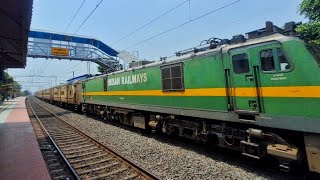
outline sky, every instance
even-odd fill
[[[306,21],[297,11],[300,0],[241,0],[238,2],[235,0],[191,0],[183,4],[174,10],[126,38],[120,41],[119,40],[160,15],[182,3],[187,0],[138,0],[134,1],[130,0],[104,0],[82,27],[77,32],[78,35],[92,36],[102,41],[116,50],[126,50],[131,53],[139,54],[139,58],[148,60],[157,61],[160,57],[171,56],[177,51],[197,46],[203,40],[213,37],[230,39],[233,35],[242,34],[264,27],[266,21],[271,21],[276,25],[280,27],[285,23],[291,21]],[[27,58],[27,66],[23,69],[9,69],[8,72],[12,76],[21,84],[24,90],[29,90],[33,92],[58,84],[63,83],[74,76],[79,76],[88,73],[88,62],[36,58],[38,59]],[[85,19],[101,0],[86,0],[83,5],[78,14],[67,30],[66,29],[72,18],[84,0],[34,0],[31,29],[39,29],[59,32],[74,33]],[[130,47],[153,36],[210,12],[215,10],[218,11],[157,37],[135,46]],[[96,64],[90,62],[90,73],[94,74],[98,73]],[[46,77],[24,77],[29,75],[42,76],[54,76],[50,78]],[[234,2],[236,3],[220,10],[217,9]]]

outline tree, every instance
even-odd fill
[[[20,94],[20,91],[22,87],[18,82],[14,81],[12,85],[13,89],[12,88],[12,93],[16,95],[16,96]]]
[[[0,81],[0,99],[4,100],[2,99],[9,97],[18,96],[20,92],[21,86],[18,82],[14,81],[13,77],[11,77],[8,73],[3,71],[4,70],[0,70],[0,73],[3,73],[2,77],[3,77]]]
[[[98,66],[98,72],[102,73],[103,75],[105,72],[105,68],[101,67],[103,66]]]
[[[303,0],[301,4],[300,3],[299,11],[301,15],[303,15],[309,19],[309,22],[301,25],[297,27],[296,31],[300,34],[301,38],[307,41],[314,42],[312,43],[320,44],[320,0]]]
[[[25,90],[21,92],[22,97],[23,96],[26,96],[31,95],[31,92],[27,91],[29,90]]]
[[[106,69],[104,67],[100,66],[98,66],[98,72],[100,72],[102,74],[113,72],[114,71],[106,71]],[[115,70],[123,70],[123,66],[124,65],[120,64],[113,70],[117,71]]]

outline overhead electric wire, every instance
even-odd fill
[[[83,0],[80,6],[77,10],[76,12],[67,26],[65,30],[65,32],[66,32],[70,25],[71,25],[75,18],[78,14],[80,10],[84,4],[86,0]],[[40,66],[39,70],[40,68],[39,73],[39,75],[41,75],[46,67],[44,66],[47,62],[47,60]],[[51,62],[50,60],[49,64]]]
[[[189,3],[189,20],[191,21],[192,20],[191,11],[191,0],[187,0],[189,1],[188,5]]]
[[[44,62],[47,63],[46,65],[42,67],[39,75],[43,75],[44,71],[48,67],[49,67],[49,66],[52,63],[52,60],[49,61],[47,60]],[[47,62],[48,62],[48,63]]]
[[[43,72],[45,67],[46,62],[47,64],[47,58],[41,65],[38,69],[38,73],[40,76]]]
[[[74,20],[77,15],[82,7],[86,0],[83,0],[83,1],[78,9],[69,23],[66,28],[64,32],[66,32],[69,27]]]
[[[72,66],[67,68],[68,70],[71,69],[72,69],[76,67],[82,63],[84,61],[80,61],[80,62]]]
[[[75,35],[78,31],[90,17],[94,12],[100,5],[104,0],[101,0],[91,12],[87,17],[81,24],[74,33]]]
[[[138,45],[150,40],[157,37],[169,32],[176,29],[181,27],[185,25],[200,19],[213,13],[221,10],[228,7],[241,1],[242,0],[235,0],[237,1],[233,1],[233,2],[216,9],[202,15],[188,21],[172,28],[166,30],[161,33],[157,34],[146,39],[126,48],[124,49],[127,50]]]
[[[67,72],[66,71],[70,69],[73,69],[79,65],[83,62],[85,61],[80,61],[80,62],[76,64],[71,66],[71,67],[66,68],[63,72],[66,72],[66,73],[61,73],[63,74],[67,74],[72,72],[74,71],[71,71]],[[60,73],[60,75],[61,75],[61,74]]]
[[[112,47],[114,45],[126,38],[132,35],[138,31],[144,28],[152,23],[156,21],[162,17],[168,14],[184,4],[190,1],[191,0],[187,0],[185,1],[184,1],[178,5],[169,10],[157,17],[143,25],[138,28],[130,33],[124,36],[118,40],[111,44]]]

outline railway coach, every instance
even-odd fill
[[[82,111],[96,114],[107,119],[116,120],[128,125],[144,129],[151,129],[165,133],[185,137],[204,143],[211,142],[221,147],[240,151],[243,155],[257,159],[269,157],[279,160],[279,167],[284,170],[289,170],[292,164],[307,160],[310,170],[320,173],[320,115],[319,111],[320,103],[320,47],[306,42],[294,36],[295,23],[291,22],[286,24],[284,30],[267,22],[266,27],[258,30],[247,33],[247,38],[241,35],[235,36],[230,40],[213,38],[205,41],[198,47],[175,53],[176,57],[170,60],[166,59],[153,63],[87,79],[81,82],[81,100]]]
[[[67,101],[64,105],[76,111],[78,111],[78,107],[81,106],[81,101],[80,103],[81,98],[82,86],[82,82],[81,80],[77,80],[70,83],[66,84],[67,92]]]
[[[66,107],[73,110],[78,111],[78,107],[81,106],[81,102],[82,82],[83,76],[81,76],[80,80],[78,79],[73,80],[69,83],[63,84],[49,88],[50,89],[41,90],[35,93],[35,96],[41,99],[51,103],[56,104],[63,107]],[[89,77],[86,74],[85,77]]]

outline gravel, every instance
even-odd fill
[[[194,148],[191,148],[185,145],[177,145],[168,141],[158,139],[151,136],[146,136],[142,135],[138,132],[112,125],[111,125],[100,120],[95,119],[60,108],[47,103],[41,102],[53,112],[57,114],[62,118],[100,142],[114,149],[144,168],[149,170],[162,179],[274,179],[285,178],[278,174],[273,174],[260,168],[255,167],[246,164],[244,160],[239,155],[231,158],[226,153],[218,152],[214,152],[210,153],[202,152]]]

